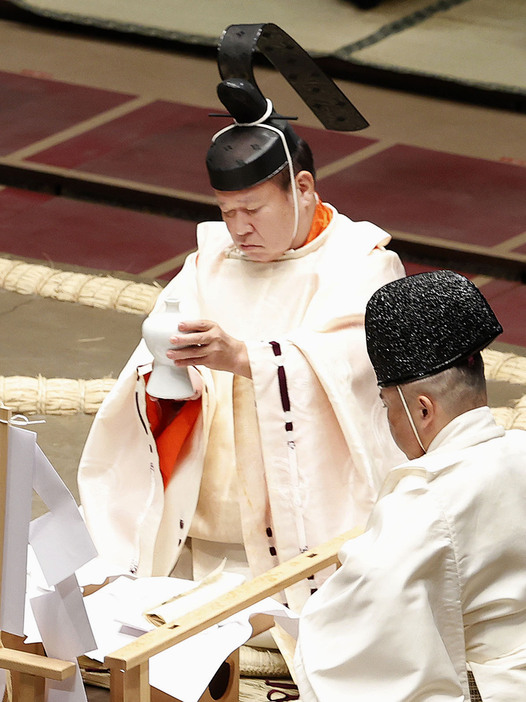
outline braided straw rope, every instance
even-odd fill
[[[5,377],[0,375],[0,401],[17,413],[25,414],[58,415],[70,415],[80,413],[95,414],[116,381],[112,378],[81,380],[58,378],[47,379],[42,377],[13,376]],[[514,406],[496,407],[491,408],[496,422],[506,429],[526,429],[526,394]]]
[[[104,309],[111,309],[136,314],[148,314],[153,307],[161,289],[158,285],[137,283],[108,276],[99,276],[55,269],[50,267],[0,257],[0,288],[26,295],[33,294],[58,300],[73,302]],[[81,412],[94,415],[115,381],[109,378],[92,380],[48,379],[19,376],[5,377],[0,376],[0,400],[17,412],[31,414],[73,414]],[[483,355],[487,379],[526,385],[526,358],[514,354],[485,349]],[[526,428],[526,402],[524,397],[513,406],[492,408],[496,421],[506,428]]]
[[[0,258],[0,286],[9,291],[27,295],[34,294],[62,301],[75,302],[89,306],[105,309],[113,309],[124,312],[138,314],[148,314],[152,309],[161,289],[159,285],[132,282],[108,276],[102,276],[59,270],[46,266],[27,263],[22,261]]]
[[[279,650],[256,648],[249,646],[240,646],[240,674],[246,677],[275,678],[284,678],[289,676],[289,671],[286,663]]]
[[[526,430],[526,394],[516,403],[514,407],[503,407],[491,408],[494,417],[496,422],[505,429],[519,429]]]
[[[505,353],[490,349],[484,349],[482,352],[484,363],[486,379],[491,380],[500,380],[512,383],[522,384],[526,384],[526,358],[512,353]]]
[[[95,414],[116,381],[112,378],[84,380],[20,376],[0,376],[0,401],[17,413],[28,414],[70,415],[80,413]],[[486,374],[488,378],[514,383],[526,384],[526,359],[509,353],[486,350],[483,353],[486,366]],[[526,429],[526,394],[511,406],[493,407],[492,411],[497,423],[507,429],[515,428]]]
[[[60,378],[47,379],[42,377],[11,376],[7,377],[0,376],[0,401],[17,413],[30,415],[34,414],[47,415],[71,415],[79,413],[95,414],[99,408],[103,400],[116,382],[114,378],[108,378],[88,380],[79,380]]]
[[[506,382],[518,385],[526,385],[526,358],[512,353],[505,353],[490,349],[486,349],[482,351],[485,367],[486,379]],[[492,412],[497,423],[507,429],[521,429],[526,430],[526,394],[519,399],[519,400],[508,406],[492,408]]]

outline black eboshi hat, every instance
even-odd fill
[[[286,118],[275,112],[272,104],[261,92],[254,78],[252,65],[256,48],[277,68],[326,128],[344,131],[353,131],[365,128],[368,123],[331,79],[319,68],[312,59],[289,35],[272,23],[230,25],[222,35],[218,49],[218,66],[222,81],[217,87],[218,97],[235,122],[216,134],[208,151],[206,161],[211,185],[215,190],[228,191],[244,189],[266,181],[285,167],[296,149],[299,139]]]

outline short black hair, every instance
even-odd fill
[[[296,150],[292,156],[292,160],[294,175],[304,170],[312,174],[315,181],[316,179],[316,173],[313,155],[310,147],[304,139],[300,138],[298,142]],[[277,186],[283,190],[288,190],[291,184],[288,163],[286,163],[282,169],[271,179]]]

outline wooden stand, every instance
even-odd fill
[[[45,678],[61,681],[66,679],[75,673],[76,667],[74,663],[50,658],[30,652],[18,650],[13,645],[17,638],[1,632],[2,644],[0,651],[0,667],[10,672],[14,691],[16,691],[16,702],[43,702],[45,693]],[[11,419],[11,411],[3,406],[0,409],[0,580],[0,603],[2,599],[2,576],[4,548],[6,492],[7,476],[9,423]]]
[[[149,686],[149,658],[260,601],[273,595],[331,565],[339,565],[338,553],[343,543],[361,533],[362,529],[355,529],[327,542],[316,549],[310,550],[225,594],[213,601],[171,622],[145,634],[105,658],[105,665],[110,671],[110,702],[178,702],[173,698]],[[44,655],[17,649],[16,638],[2,633],[2,639],[7,648],[0,648],[0,667],[14,673],[13,686],[16,691],[15,702],[45,702],[45,678],[62,681],[75,674],[75,663],[48,658]],[[239,698],[239,651],[235,651],[225,662],[209,687],[199,702],[237,702]],[[0,406],[0,510],[0,602],[1,592],[7,468],[8,426],[12,412]],[[267,615],[257,615],[250,620],[256,634],[273,626],[273,618]]]
[[[0,667],[10,671],[12,676],[13,697],[16,702],[45,702],[45,679],[50,679],[58,681],[62,681],[74,675],[76,671],[76,663],[46,657],[46,656],[3,647],[0,651]]]
[[[310,550],[221,596],[215,600],[179,618],[143,635],[124,647],[105,657],[105,664],[110,670],[111,702],[151,702],[148,679],[148,662],[151,657],[258,602],[279,592],[285,588],[331,565],[339,565],[338,554],[342,544],[362,533],[362,529],[355,529],[329,541],[316,549]],[[273,624],[268,616],[265,628]],[[225,701],[233,698],[222,697]],[[263,630],[260,621],[259,631]]]

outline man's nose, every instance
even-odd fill
[[[235,229],[235,233],[239,236],[245,236],[253,231],[253,228],[250,216],[244,213],[240,213],[236,216],[234,225]]]

